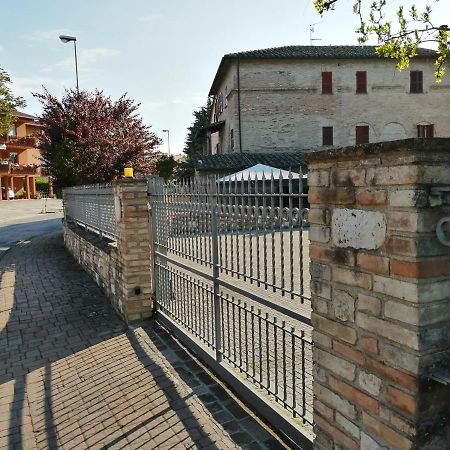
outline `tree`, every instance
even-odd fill
[[[22,108],[26,106],[26,104],[23,98],[14,96],[11,91],[9,86],[12,82],[10,77],[6,71],[0,68],[0,136],[6,135],[16,120],[16,112],[17,108]]]
[[[193,158],[203,154],[203,149],[206,137],[205,136],[205,128],[209,125],[212,103],[210,99],[208,98],[206,105],[193,112],[194,121],[188,129],[185,145],[183,151],[187,157],[186,161],[178,164],[176,167],[175,173],[178,178],[188,178],[194,173]]]
[[[66,90],[60,101],[47,91],[34,95],[43,104],[43,112],[40,119],[43,126],[40,136],[40,146],[43,159],[54,179],[55,185],[59,188],[76,185],[95,183],[108,182],[119,177],[127,166],[133,167],[137,173],[150,173],[148,159],[162,141],[144,124],[137,112],[138,105],[124,95],[115,102],[100,91],[89,92],[85,91]]]
[[[203,152],[204,138],[205,140],[204,130],[209,124],[212,105],[212,101],[208,98],[206,105],[201,107],[196,111],[193,112],[194,120],[193,124],[189,127],[183,152],[187,155],[189,159],[197,155],[201,155]]]
[[[170,156],[160,153],[154,160],[152,172],[163,178],[166,182],[173,177],[174,171],[177,164],[173,156]]]
[[[379,45],[376,50],[380,56],[397,59],[397,66],[400,71],[408,67],[411,59],[417,54],[417,48],[422,44],[432,42],[437,44],[435,77],[437,82],[441,81],[445,73],[446,66],[450,59],[450,50],[448,39],[450,30],[447,25],[439,25],[432,21],[431,16],[432,11],[430,6],[426,6],[421,12],[413,3],[407,11],[403,5],[398,6],[396,12],[397,20],[395,26],[387,17],[389,0],[377,0],[373,1],[363,0],[355,0],[353,7],[353,12],[358,15],[360,24],[357,30],[359,43],[366,43],[372,34],[377,38]],[[339,0],[313,0],[315,7],[320,14],[333,9]]]

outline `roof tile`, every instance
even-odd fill
[[[315,59],[330,58],[337,59],[381,58],[375,51],[376,46],[356,45],[358,46],[345,45],[347,46],[288,46],[246,51],[227,54],[223,57],[229,59],[242,58],[251,59],[256,58],[269,59],[274,58]],[[436,57],[436,51],[423,48],[418,48],[418,57]]]
[[[257,164],[263,164],[282,169],[297,169],[301,167],[306,167],[306,163],[300,152],[275,152],[271,153],[236,153],[201,156],[194,158],[194,166],[197,171],[217,171],[219,172],[244,170]]]

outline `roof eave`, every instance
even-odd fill
[[[214,96],[216,93],[224,72],[225,72],[232,60],[236,59],[238,58],[232,58],[226,55],[222,57],[222,58],[213,80],[213,82],[209,91],[209,96]]]

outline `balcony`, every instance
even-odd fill
[[[22,165],[13,163],[5,162],[0,161],[0,175],[40,175],[40,167],[35,165]]]
[[[32,136],[20,137],[13,136],[9,136],[3,137],[5,136],[1,137],[0,138],[0,144],[5,144],[12,147],[31,148],[37,147],[38,143],[38,139],[36,137]]]

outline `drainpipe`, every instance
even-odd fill
[[[242,143],[241,122],[241,108],[240,87],[240,59],[238,55],[237,60],[237,80],[238,100],[238,115],[239,135],[239,147],[241,154],[242,152]]]

